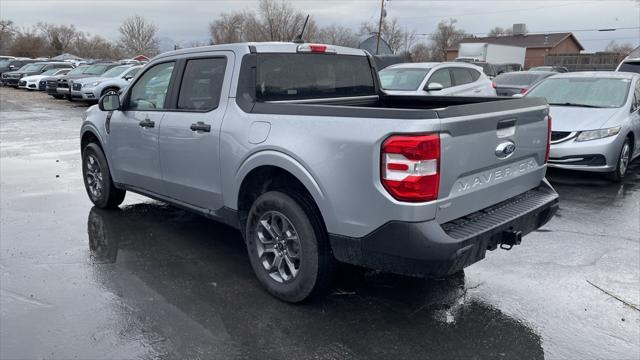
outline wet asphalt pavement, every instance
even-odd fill
[[[489,252],[486,259],[466,269],[464,275],[440,281],[410,278],[349,268],[342,269],[332,295],[301,305],[284,304],[265,293],[254,277],[239,232],[215,222],[129,192],[120,211],[103,211],[92,207],[82,185],[79,141],[80,116],[87,106],[50,98],[43,94],[0,88],[0,358],[212,359],[402,359],[640,359],[640,312],[596,288],[595,285],[636,307],[640,304],[640,161],[635,161],[624,184],[614,184],[597,176],[550,170],[549,178],[562,197],[559,214],[541,230],[524,238],[523,244],[510,251]]]

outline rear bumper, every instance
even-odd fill
[[[553,216],[558,208],[558,196],[554,189],[545,180],[537,187],[500,203],[461,218],[440,225],[434,220],[423,222],[390,222],[361,238],[353,238],[330,234],[331,245],[336,259],[343,262],[400,274],[433,277],[442,277],[455,273],[472,264],[483,259],[487,250],[493,250],[502,244],[507,244],[514,241],[514,233],[523,236],[546,224]]]

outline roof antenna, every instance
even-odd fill
[[[303,38],[302,38],[307,25],[307,23],[309,19],[309,15],[307,15],[301,31],[300,34],[295,37],[292,41],[293,43],[300,44],[304,43],[304,42]]]

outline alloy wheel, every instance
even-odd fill
[[[85,164],[86,166],[86,172],[85,177],[87,186],[91,194],[95,199],[99,199],[102,195],[104,186],[103,181],[103,176],[101,168],[96,158],[93,154],[89,154],[86,158]]]
[[[630,158],[630,148],[629,143],[625,142],[621,151],[621,153],[619,163],[619,172],[621,176],[625,175],[626,171],[627,170]]]
[[[300,242],[297,231],[289,219],[283,214],[277,211],[267,211],[261,217],[256,225],[256,240],[257,254],[264,269],[271,278],[277,282],[282,283],[288,282],[294,279],[299,272],[300,266]]]

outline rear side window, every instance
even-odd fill
[[[267,101],[346,97],[375,95],[374,78],[368,59],[364,56],[358,56],[327,54],[259,54],[257,58],[256,91],[257,100]]]
[[[463,68],[452,68],[451,71],[454,78],[455,84],[456,86],[468,84],[474,81],[471,75],[467,69]]]
[[[452,81],[449,69],[440,69],[435,72],[431,77],[427,85],[433,83],[437,83],[441,84],[444,88],[448,88],[452,86]]]
[[[185,69],[181,84],[178,102],[178,109],[205,111],[211,110],[217,107],[219,103],[225,72],[226,64],[226,58],[220,57],[221,58],[198,59],[187,60]]]
[[[467,69],[471,75],[472,79],[472,81],[474,81],[478,80],[481,74],[479,73],[481,72],[471,69]]]

